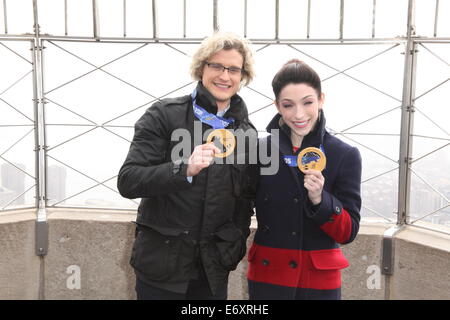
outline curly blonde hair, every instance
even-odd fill
[[[193,56],[190,68],[190,72],[193,79],[199,81],[202,79],[203,69],[208,59],[220,50],[228,50],[235,49],[243,56],[243,69],[241,85],[247,86],[254,78],[254,70],[253,66],[254,62],[253,57],[253,53],[250,47],[250,42],[246,39],[240,37],[234,33],[224,32],[215,32],[212,36],[205,38],[202,42],[199,48]]]

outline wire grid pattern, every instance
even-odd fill
[[[99,10],[97,1],[92,1],[93,33],[87,39],[69,36],[67,26],[67,2],[65,2],[65,36],[40,35],[35,29],[34,39],[38,37],[42,42],[44,67],[38,71],[46,75],[46,67],[52,65],[50,51],[57,56],[64,55],[84,66],[86,70],[66,77],[64,81],[55,85],[47,85],[52,82],[46,80],[42,103],[48,114],[56,110],[54,120],[44,123],[47,130],[46,157],[48,164],[64,168],[77,178],[66,183],[78,186],[78,190],[62,195],[57,192],[47,192],[45,199],[47,207],[68,207],[80,205],[74,199],[90,192],[107,191],[107,198],[120,199],[115,184],[117,165],[110,173],[96,174],[104,165],[93,166],[89,158],[102,157],[101,152],[96,153],[95,147],[83,157],[88,159],[82,166],[75,154],[84,153],[83,147],[90,139],[102,141],[114,140],[110,146],[121,144],[121,153],[126,155],[126,146],[130,143],[133,124],[148,106],[159,99],[189,93],[194,84],[186,77],[173,88],[156,92],[144,85],[115,66],[142,54],[141,68],[147,59],[152,60],[156,53],[165,52],[171,57],[181,57],[186,65],[192,52],[192,44],[198,44],[201,39],[186,38],[186,1],[183,1],[184,14],[183,39],[162,39],[158,37],[156,1],[152,1],[153,38],[127,38],[127,23],[126,16],[127,1],[123,1],[123,38],[101,38],[98,21]],[[377,83],[361,79],[362,73],[358,69],[395,52],[404,54],[406,38],[399,37],[387,39],[375,39],[376,1],[373,1],[373,9],[371,38],[355,40],[344,38],[344,1],[340,1],[339,14],[339,39],[310,39],[310,20],[311,1],[308,1],[307,28],[306,39],[294,39],[284,40],[279,38],[279,16],[280,2],[275,0],[275,39],[252,39],[256,49],[256,60],[267,52],[270,60],[279,53],[284,57],[300,56],[308,63],[326,71],[321,74],[325,86],[337,79],[346,79],[359,88],[363,87],[374,96],[381,96],[390,102],[378,107],[375,112],[344,127],[328,127],[330,132],[359,147],[363,154],[364,160],[371,159],[373,165],[382,159],[391,165],[378,172],[371,172],[363,177],[363,215],[373,215],[391,222],[396,220],[394,211],[397,205],[397,187],[393,178],[398,179],[399,160],[397,154],[387,154],[376,144],[367,143],[362,137],[394,138],[398,148],[400,139],[399,126],[391,132],[364,130],[364,126],[401,112],[402,104],[401,92],[394,94]],[[95,84],[96,79],[85,80],[102,73],[101,81],[108,79],[127,88],[124,101],[136,101],[125,97],[139,95],[138,103],[130,107],[126,103],[124,109],[100,120],[85,112],[95,107],[84,102],[94,99],[83,91],[78,90],[78,94],[71,99],[64,99],[64,90],[85,81],[85,85],[75,89],[84,89]],[[410,161],[409,168],[413,175],[426,185],[440,200],[438,207],[413,219],[413,223],[445,211],[449,206],[449,194],[442,191],[414,168],[414,164],[441,150],[448,150],[449,131],[426,113],[425,109],[415,105],[414,111],[421,114],[443,133],[439,136],[426,136],[425,138],[444,142],[438,147]],[[244,88],[241,93],[249,105],[251,119],[257,124],[259,131],[264,131],[260,120],[261,116],[267,123],[270,114],[274,113],[272,94],[267,86],[271,79],[262,77],[266,85],[256,83]],[[345,67],[335,67],[336,60],[315,49],[310,52],[304,48],[332,46],[336,48],[348,46],[372,46],[377,48]],[[78,54],[77,46],[91,47],[100,46],[113,41],[115,48],[124,46],[125,50],[106,49],[108,58],[100,63],[98,57],[86,55],[87,49]],[[377,203],[386,201],[382,197],[371,202],[364,196],[365,185],[371,191],[382,192],[392,195],[389,209],[377,207]],[[97,201],[85,202],[82,207],[135,208],[139,201],[133,200],[118,204]],[[447,59],[435,52],[426,41],[416,38],[421,50],[429,53],[438,61],[448,67]],[[417,101],[448,85],[448,76],[440,82],[433,85],[413,99]],[[21,195],[34,192],[36,183],[1,207],[2,211],[10,208]],[[0,44],[11,53],[29,62],[25,55],[10,47],[6,37]],[[218,1],[213,1],[213,29],[218,29]],[[22,136],[1,153],[2,161],[15,165],[5,155],[7,151],[22,141]],[[32,70],[16,79],[11,79],[11,83],[2,94],[30,75]],[[52,128],[68,128],[77,128],[64,135],[52,133]],[[433,37],[437,36],[439,1],[436,1],[436,10]],[[61,185],[57,183],[52,184],[52,177],[48,172],[48,189],[60,189]],[[69,119],[62,123],[57,120],[58,113],[64,112]],[[272,74],[287,60],[279,58],[278,65],[273,63]],[[173,85],[172,78],[165,79],[164,86],[168,88]],[[115,96],[110,90],[105,90],[104,97]],[[37,178],[16,166],[18,171],[25,172],[32,180]],[[177,66],[173,72],[179,77],[181,67]],[[244,20],[244,35],[247,35],[247,19]],[[22,113],[19,109],[8,104],[15,112]],[[35,12],[40,1],[33,1]],[[55,72],[64,73],[64,68],[56,68]],[[116,155],[116,163],[121,163],[120,155]],[[244,0],[245,18],[248,2]],[[34,127],[23,136],[32,135]],[[384,179],[383,184],[371,184]],[[92,136],[101,132],[100,138]],[[28,119],[34,126],[35,119]],[[168,63],[156,61],[156,65]],[[439,46],[448,46],[445,41]],[[91,44],[93,39],[100,43]],[[6,21],[4,31],[8,30]],[[106,158],[102,163],[109,163]]]

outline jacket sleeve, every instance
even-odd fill
[[[146,112],[135,124],[135,133],[127,157],[118,174],[118,182],[117,186],[119,191],[122,196],[130,199],[139,198],[144,198],[179,191],[190,187],[190,183],[187,181],[186,176],[187,164],[181,164],[179,170],[174,170],[175,166],[173,162],[167,160],[166,153],[169,152],[171,134],[168,129],[169,123],[164,111],[164,107],[161,102],[157,102],[149,108]]]
[[[309,205],[306,211],[309,217],[315,220],[322,230],[338,243],[346,244],[353,241],[357,234],[359,229],[361,201],[360,191],[361,185],[361,157],[358,149],[353,147],[346,154],[339,169],[337,180],[332,194],[324,190],[322,194],[322,201],[318,207],[314,209]]]

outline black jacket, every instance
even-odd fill
[[[238,164],[236,160],[230,164],[218,164],[214,163],[194,177],[191,184],[186,178],[187,164],[177,165],[178,160],[187,160],[196,145],[205,143],[204,132],[211,128],[194,117],[191,95],[181,97],[165,99],[151,106],[135,125],[135,134],[127,157],[118,175],[118,190],[125,198],[142,198],[139,208],[136,222],[138,226],[130,262],[138,275],[154,285],[160,284],[167,290],[173,284],[174,290],[185,291],[189,280],[196,273],[199,259],[203,262],[203,267],[211,289],[214,293],[226,286],[229,272],[234,269],[245,254],[247,237],[249,233],[250,218],[253,213],[250,201],[243,198],[246,185],[250,184],[247,174],[248,165]],[[255,130],[248,119],[248,113],[244,101],[236,94],[232,97],[230,107],[224,117],[232,117],[236,120],[227,129]],[[211,113],[216,114],[217,108],[214,97],[199,82],[197,89],[197,104]],[[171,141],[172,133],[177,129],[185,129],[184,133],[189,133],[190,143],[189,154],[171,154],[175,147],[178,152],[180,141]]]

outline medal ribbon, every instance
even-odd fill
[[[287,165],[291,167],[297,167],[297,156],[295,155],[286,155],[282,157],[284,158],[283,159],[286,164]],[[325,156],[325,152],[322,143],[319,147],[320,149],[324,154]]]
[[[235,121],[233,118],[225,118],[212,114],[208,112],[197,104],[196,101],[197,90],[196,89],[192,92],[191,96],[193,100],[193,107],[194,115],[203,123],[205,123],[209,125],[214,129],[223,129]]]

